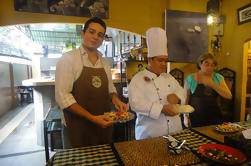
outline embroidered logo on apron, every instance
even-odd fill
[[[96,88],[100,88],[102,84],[102,82],[99,76],[92,76],[92,85]]]

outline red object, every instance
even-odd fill
[[[225,153],[228,155],[234,155],[238,158],[237,162],[238,164],[244,162],[246,160],[246,156],[243,153],[236,149],[229,146],[224,145],[220,144],[204,144],[199,148],[199,152],[205,157],[207,158],[209,157],[205,154],[205,150],[208,149],[214,149],[225,150]],[[221,162],[221,161],[211,159],[212,158],[208,158],[214,161],[219,162]],[[232,164],[230,163],[225,163],[223,162],[221,163],[228,164]],[[235,162],[234,164],[236,164]]]
[[[124,113],[122,112],[117,112],[116,115],[119,116]]]

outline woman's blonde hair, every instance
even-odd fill
[[[214,58],[214,56],[210,53],[203,53],[205,54],[200,55],[197,60],[197,67],[200,71],[200,66],[198,66],[204,62],[204,61],[208,59],[212,59],[215,66],[217,66],[217,62]]]

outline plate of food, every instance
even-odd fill
[[[176,104],[178,105],[174,105],[175,110],[179,113],[185,113],[183,114],[187,113],[191,113],[195,110],[194,109],[191,105],[180,105]]]
[[[203,156],[215,162],[225,164],[234,165],[239,164],[245,161],[246,160],[246,156],[243,153],[236,149],[225,145],[219,144],[203,144],[199,149],[199,151],[202,155]]]
[[[216,131],[223,133],[232,133],[236,132],[240,130],[240,126],[233,124],[224,122],[223,124],[219,125],[218,125],[215,127]]]
[[[118,111],[120,112],[105,112],[104,115],[111,120],[119,123],[124,123],[133,119],[134,119],[135,115],[133,113],[129,112],[124,112]]]

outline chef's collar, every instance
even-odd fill
[[[146,68],[145,70],[148,76],[152,79],[154,79],[158,77],[158,75],[152,72],[148,69]]]
[[[171,76],[167,73],[161,73],[158,77],[158,75],[150,71],[146,68],[145,70],[147,74],[150,78],[151,79],[155,79],[159,77],[169,78],[167,77]]]

